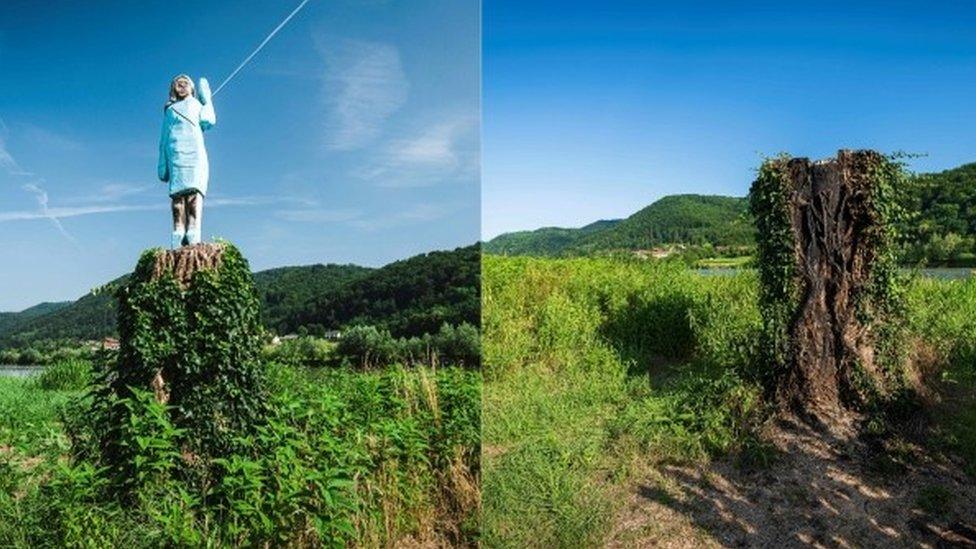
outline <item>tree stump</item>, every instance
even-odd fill
[[[828,421],[859,409],[892,387],[891,340],[894,313],[898,310],[891,219],[894,209],[893,192],[901,167],[877,152],[840,150],[837,157],[815,162],[805,158],[781,157],[764,162],[750,192],[750,205],[756,224],[764,333],[763,356],[772,367],[767,380],[768,395],[780,405],[802,416]]]
[[[202,463],[231,451],[239,437],[252,431],[263,416],[265,398],[262,370],[259,358],[262,331],[258,296],[247,262],[235,247],[227,243],[204,243],[172,250],[151,249],[143,253],[131,278],[117,293],[119,301],[118,327],[120,342],[118,359],[110,367],[101,396],[111,409],[110,422],[124,422],[131,410],[123,404],[135,398],[132,389],[153,391],[156,401],[167,405],[172,424],[183,431],[181,444],[185,455],[192,456],[192,461]],[[113,452],[111,447],[119,441],[107,440],[103,445],[115,461],[128,454],[123,451]]]

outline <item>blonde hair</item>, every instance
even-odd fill
[[[189,96],[195,95],[195,87],[192,79],[187,74],[179,74],[172,79],[169,90],[169,96],[163,111],[171,105],[179,101],[179,100],[176,94],[176,84],[179,79],[186,79],[189,84]]]

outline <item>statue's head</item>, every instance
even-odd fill
[[[171,81],[167,106],[178,101],[180,101],[194,94],[194,85],[192,80],[187,74],[180,74]]]

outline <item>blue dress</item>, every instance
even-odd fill
[[[159,146],[158,176],[161,181],[169,183],[169,196],[174,196],[191,192],[198,192],[205,196],[207,191],[209,175],[209,165],[202,132],[216,124],[216,117],[211,98],[210,88],[206,79],[200,78],[196,96],[189,96],[168,106],[165,110]]]

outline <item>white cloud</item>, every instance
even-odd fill
[[[318,47],[323,56],[326,66],[323,90],[323,98],[329,110],[330,122],[327,126],[327,141],[330,148],[337,150],[353,150],[364,146],[371,142],[379,135],[386,120],[406,103],[409,87],[409,83],[404,73],[398,49],[388,44],[360,41],[347,40],[339,42],[319,42]]]
[[[61,134],[30,124],[22,125],[22,137],[27,140],[49,151],[66,152],[80,151],[83,147],[82,143],[76,140]]]
[[[101,184],[96,192],[86,191],[85,194],[66,197],[61,201],[71,204],[86,203],[116,203],[122,200],[136,196],[144,195],[154,189],[163,190],[164,186],[160,184],[152,184],[121,182],[107,182]],[[89,189],[96,184],[88,185],[83,186]]]
[[[9,172],[16,171],[20,171],[18,166],[12,155],[8,152],[5,141],[2,135],[0,135],[0,166]]]
[[[432,185],[450,177],[476,177],[478,170],[478,120],[476,116],[462,115],[448,118],[432,124],[407,137],[394,140],[369,163],[357,169],[353,174],[360,178],[373,181],[380,187],[416,187]]]
[[[24,188],[38,196],[40,210],[0,212],[0,222],[43,219],[50,219],[60,226],[59,220],[74,217],[110,213],[144,211],[166,211],[169,204],[162,201],[155,204],[92,204],[80,206],[58,207],[49,207],[47,201],[47,192],[31,183]],[[204,206],[210,208],[256,206],[285,201],[287,200],[274,197],[255,197],[224,198],[207,198]]]
[[[276,217],[288,221],[314,223],[326,223],[347,222],[359,218],[362,214],[359,210],[349,209],[327,209],[305,208],[304,209],[282,210],[275,212]]]
[[[275,217],[287,221],[309,223],[324,223],[341,224],[368,231],[372,231],[438,220],[446,216],[455,210],[454,204],[438,204],[420,203],[391,214],[368,214],[358,209],[346,208],[324,208],[308,207],[304,208],[279,210],[273,213]]]
[[[447,166],[455,166],[458,162],[457,140],[468,131],[476,127],[476,120],[470,117],[460,117],[428,128],[418,135],[410,139],[405,139],[394,142],[390,149],[391,157],[396,161],[403,164],[413,164]]]
[[[63,236],[77,246],[77,242],[56,217],[53,217],[49,214],[48,207],[49,198],[47,192],[38,185],[39,181],[36,183],[29,183],[22,185],[22,189],[34,195],[41,210],[37,213],[41,217],[48,218]],[[34,176],[29,172],[27,172],[20,167],[16,160],[6,147],[5,137],[7,133],[7,126],[0,117],[0,166],[11,175],[24,176]]]
[[[438,204],[420,203],[392,215],[375,216],[353,220],[349,224],[354,227],[369,231],[392,228],[401,226],[434,221],[445,217],[456,209],[450,204]]]
[[[0,222],[52,218],[56,220],[73,217],[96,214],[130,211],[138,211],[159,210],[163,207],[159,205],[105,205],[98,206],[58,207],[40,211],[18,211],[0,212]]]
[[[6,142],[7,127],[1,117],[0,120],[0,167],[10,175],[21,176],[31,176],[33,174],[22,169],[9,151]]]

